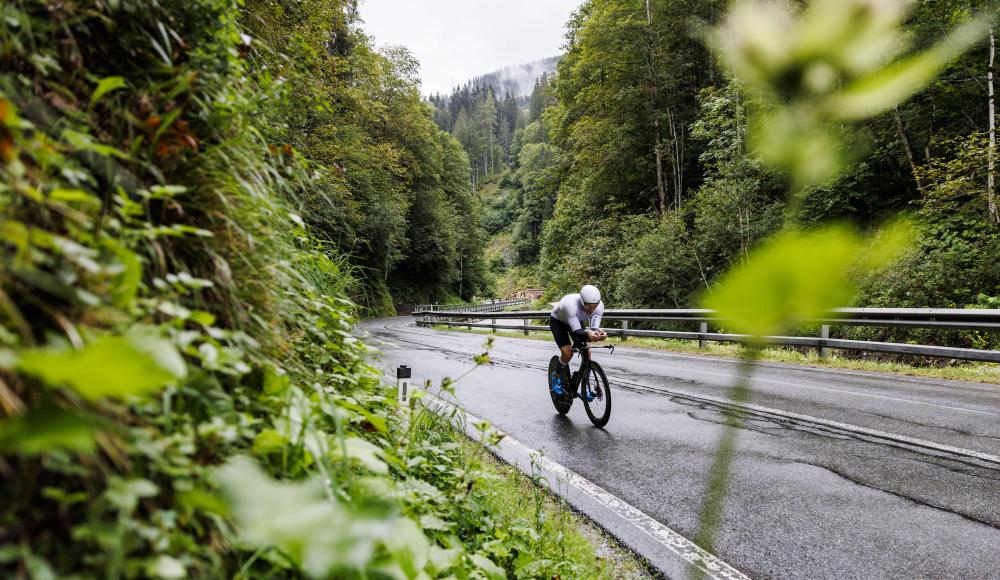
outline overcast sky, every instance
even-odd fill
[[[375,46],[392,45],[405,45],[421,63],[422,94],[449,93],[452,88],[474,77],[511,65],[521,64],[560,54],[565,25],[571,12],[581,4],[581,0],[361,0],[360,9],[364,30],[375,38]]]

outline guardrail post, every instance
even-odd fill
[[[824,339],[829,339],[830,333],[830,325],[821,325],[820,330],[820,338],[826,340]],[[822,359],[827,359],[829,355],[829,348],[822,346],[819,349],[819,357]]]
[[[621,323],[621,331],[622,329],[621,340],[623,341],[627,340],[627,336],[626,332],[628,331],[629,327],[629,321],[627,320],[622,320]]]
[[[529,334],[528,328],[530,321],[529,319],[525,319],[523,320],[524,326],[524,336],[528,336]]]
[[[496,319],[494,318],[492,319],[491,320],[491,333],[495,333],[497,332],[496,325]]]
[[[699,322],[699,333],[704,334],[708,333],[708,322]],[[705,349],[707,342],[703,338],[699,338],[699,349]]]

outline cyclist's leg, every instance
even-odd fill
[[[581,365],[577,370],[572,372],[570,379],[570,384],[571,392],[578,397],[580,393],[580,386],[587,363],[585,359],[585,355],[581,354],[584,359],[581,363]],[[581,347],[585,345],[585,342],[575,341],[574,345],[570,347],[571,355],[573,347]]]
[[[569,326],[553,317],[550,317],[550,329],[553,335],[555,341],[560,350],[560,361],[558,371],[561,381],[560,387],[565,386],[567,391],[569,386],[569,371],[568,364],[572,356],[572,343]]]

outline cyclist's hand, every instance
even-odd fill
[[[602,341],[607,337],[607,333],[602,330],[598,329],[588,330],[588,337],[590,341]]]

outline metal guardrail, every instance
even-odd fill
[[[1000,332],[1000,310],[972,309],[913,309],[839,308],[831,311],[829,316],[807,322],[820,325],[820,337],[778,336],[761,337],[768,344],[818,348],[822,357],[828,356],[828,349],[858,350],[1000,363],[1000,351],[939,346],[838,339],[829,338],[830,327],[834,325],[970,330],[986,332]],[[703,348],[706,341],[748,343],[754,339],[748,335],[708,332],[709,325],[725,323],[712,310],[698,309],[638,309],[634,310],[606,310],[602,320],[620,322],[620,328],[604,328],[610,335],[625,338],[632,336],[697,340]],[[530,325],[529,321],[549,318],[549,311],[495,312],[490,314],[491,323],[471,322],[485,318],[469,311],[441,310],[435,311],[419,310],[414,312],[420,325],[427,326],[434,324],[475,328],[523,330],[526,335],[531,330],[546,331],[549,327]],[[699,332],[644,330],[629,329],[629,322],[674,322],[695,323],[699,325]],[[524,320],[521,325],[496,324],[498,320]]]
[[[459,304],[450,304],[446,305],[436,304],[415,305],[414,310],[414,314],[430,312],[441,312],[445,311],[450,312],[473,313],[498,313],[512,307],[529,304],[531,300],[527,298],[509,300],[496,300],[484,302]]]

